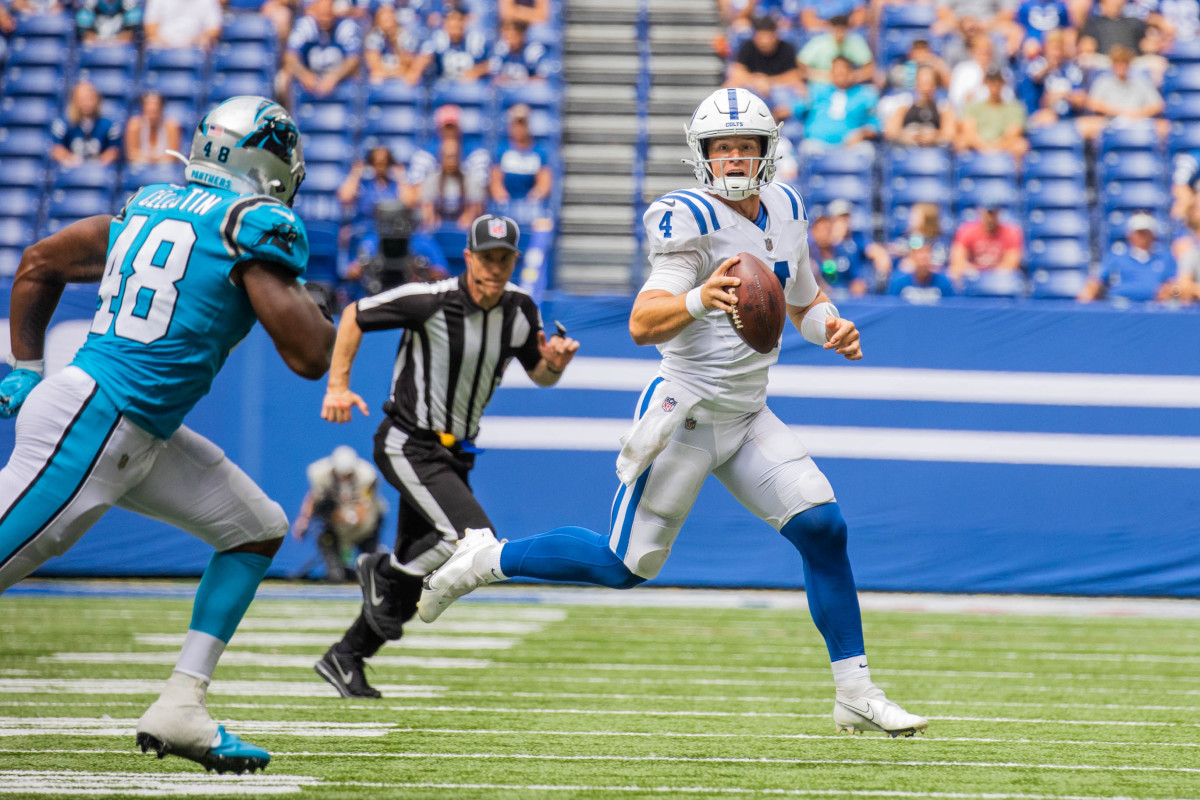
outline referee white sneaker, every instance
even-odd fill
[[[457,599],[479,587],[505,578],[499,568],[499,558],[502,542],[498,541],[489,528],[475,529],[467,528],[455,551],[441,567],[425,577],[417,611],[422,621],[430,623],[437,619],[445,609]]]
[[[840,694],[836,696],[833,714],[837,732],[860,733],[865,731],[885,733],[894,738],[899,736],[910,737],[919,732],[924,734],[929,724],[927,719],[906,711],[896,703],[888,699],[880,688],[872,683],[863,693],[853,697]]]

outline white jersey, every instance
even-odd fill
[[[772,268],[783,285],[786,304],[805,308],[815,300],[819,290],[810,267],[807,238],[808,220],[799,191],[782,183],[769,183],[759,194],[768,217],[765,230],[700,189],[678,190],[656,200],[642,217],[649,249],[650,274],[641,291],[662,290],[678,295],[704,283],[724,260],[744,252],[754,255]],[[713,311],[658,347],[663,359],[659,373],[666,379],[680,384],[702,399],[701,405],[714,410],[752,412],[765,405],[768,368],[778,360],[779,344],[768,354],[760,354],[742,341],[722,311]]]

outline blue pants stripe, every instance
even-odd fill
[[[620,507],[627,490],[625,484],[621,485],[614,501],[610,523],[610,536],[617,531],[620,524],[620,533],[615,552],[618,558],[623,559],[628,547],[633,520],[652,466],[646,470],[635,482],[629,504],[624,514],[621,516]],[[657,376],[647,387],[639,401],[637,415],[639,419],[646,413],[656,388],[664,379]]]
[[[121,415],[105,402],[96,402],[97,388],[93,390],[79,410],[65,428],[54,449],[41,469],[0,518],[0,567],[6,565],[18,552],[35,539],[74,499],[92,472],[100,456],[120,421]]]

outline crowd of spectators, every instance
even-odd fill
[[[796,181],[811,204],[810,250],[816,275],[833,294],[892,293],[920,302],[954,293],[1009,296],[1033,290],[1039,296],[1195,301],[1200,248],[1194,226],[1200,178],[1200,2],[1174,0],[719,0],[725,31],[713,44],[729,61],[726,84],[752,90],[769,103],[798,159]],[[849,236],[834,234],[834,217],[857,227]],[[905,155],[914,150],[939,151],[939,158]]]
[[[485,209],[513,215],[524,225],[556,216],[562,32],[549,0],[377,0],[77,0],[67,5],[43,0],[0,0],[0,92],[8,110],[0,120],[0,158],[10,155],[49,166],[45,179],[32,165],[27,187],[35,191],[49,185],[48,199],[70,184],[96,203],[47,200],[20,222],[45,235],[81,213],[114,210],[137,179],[182,177],[182,167],[170,152],[185,152],[202,108],[234,94],[269,94],[290,109],[301,123],[310,175],[298,207],[316,237],[329,221],[340,249],[337,273],[351,279],[375,246],[376,207],[382,202],[401,203],[417,228],[412,249],[437,267],[460,266],[467,223]],[[0,241],[0,272],[10,271],[15,241]],[[23,19],[51,17],[62,24],[24,26]],[[45,151],[31,145],[34,124],[46,141]],[[35,102],[38,113],[22,115],[19,102]],[[35,83],[15,89],[9,79],[20,76]]]

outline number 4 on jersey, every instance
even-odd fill
[[[662,232],[663,238],[671,238],[671,220],[673,212],[667,211],[663,216],[658,228]]]

